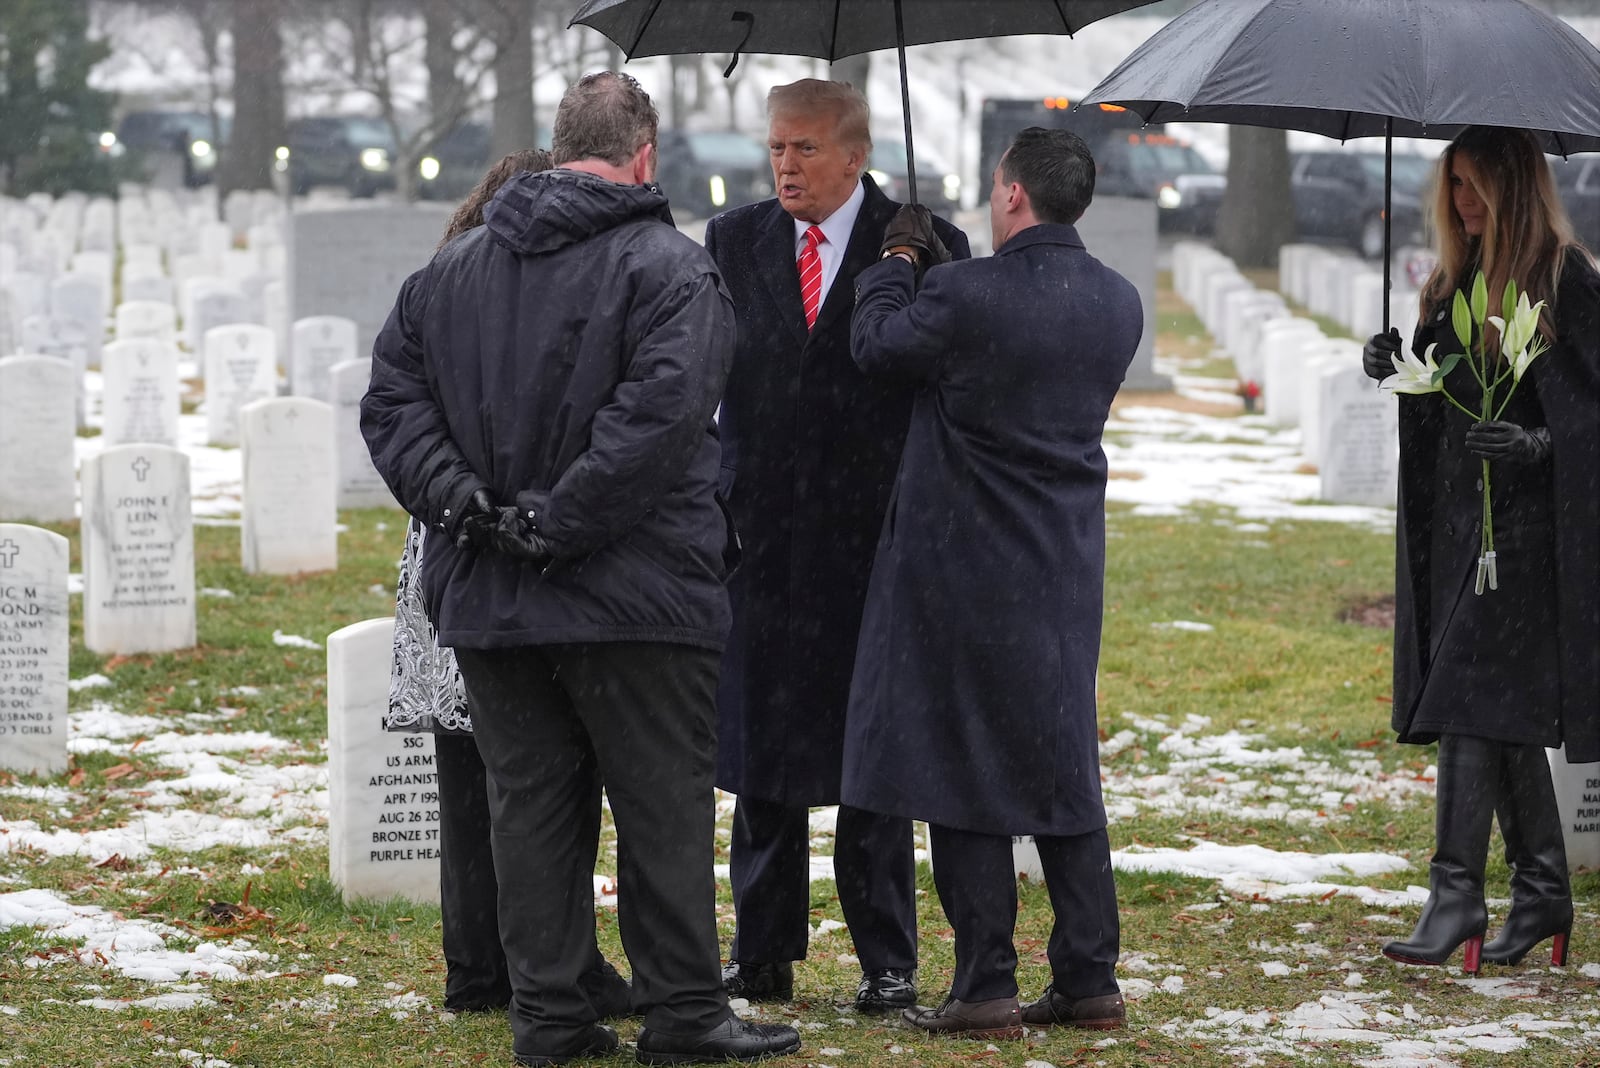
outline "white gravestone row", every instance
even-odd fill
[[[68,677],[68,588],[69,548],[67,539],[55,533],[26,525],[0,523],[0,768],[31,774],[54,774],[65,770],[68,763],[67,681]]]
[[[47,356],[26,355],[0,358],[0,502],[0,520],[28,519],[45,522],[68,521],[75,517],[73,468],[76,425],[74,410],[75,387],[81,378],[67,361]]]
[[[331,373],[335,427],[335,446],[339,508],[399,507],[373,463],[360,428],[360,403],[369,385],[371,364],[370,358],[341,362],[333,367]]]
[[[439,802],[432,735],[423,733],[385,732],[381,724],[387,707],[394,624],[393,617],[355,623],[330,635],[327,642],[329,774],[329,875],[347,898],[400,896],[418,902],[437,903],[439,893]]]
[[[180,389],[177,366],[179,354],[171,343],[150,336],[108,343],[103,357],[102,436],[106,446],[143,443],[177,446],[180,408]]]
[[[359,358],[355,323],[352,319],[332,315],[306,317],[296,321],[291,329],[290,356],[290,389],[295,395],[332,403],[333,397],[329,373],[334,365]]]
[[[325,403],[301,398],[281,398],[258,401],[239,410],[243,472],[241,537],[242,565],[247,573],[291,574],[334,569],[337,565],[337,520],[336,481],[333,462],[333,409]]]
[[[270,329],[255,324],[230,324],[210,328],[204,336],[204,378],[208,444],[236,446],[239,442],[238,420],[240,408],[256,401],[273,397],[276,393],[275,340]]]
[[[91,651],[110,654],[170,651],[194,646],[196,638],[193,523],[190,496],[190,461],[182,451],[158,445],[115,445],[84,461],[82,542],[84,641]]]
[[[1363,260],[1345,251],[1307,244],[1290,244],[1280,250],[1280,289],[1314,313],[1331,319],[1355,336],[1362,339],[1383,329],[1383,302],[1382,265]],[[1394,271],[1392,275],[1390,323],[1408,340],[1418,317],[1418,294],[1402,271]]]

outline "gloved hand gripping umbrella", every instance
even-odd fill
[[[742,52],[806,56],[830,61],[890,47],[898,48],[910,201],[917,204],[915,165],[905,53],[906,45],[1023,34],[1071,34],[1096,20],[1155,2],[1151,0],[586,0],[568,24],[590,26],[617,44],[629,59],[674,54],[732,53],[732,60],[724,74],[730,74]]]
[[[1469,124],[1521,128],[1539,134],[1547,151],[1562,154],[1600,150],[1600,53],[1567,24],[1521,0],[1200,0],[1125,59],[1082,103],[1122,105],[1150,122],[1203,121],[1298,130],[1339,138],[1385,136],[1384,330],[1388,330],[1391,259],[1392,138],[1398,136],[1451,139]]]

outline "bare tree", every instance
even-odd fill
[[[1290,170],[1286,131],[1237,125],[1229,127],[1229,156],[1226,193],[1219,210],[1215,233],[1217,247],[1242,267],[1275,267],[1280,248],[1296,236],[1290,189]]]
[[[533,25],[537,0],[481,0],[485,21],[493,27],[496,48],[493,65],[495,89],[492,111],[491,158],[498,158],[531,145],[535,137],[536,123],[533,97],[534,65]]]
[[[282,32],[283,0],[236,0],[232,5],[232,30],[234,123],[228,149],[219,161],[217,179],[221,197],[236,189],[272,189],[275,150],[286,141]]]

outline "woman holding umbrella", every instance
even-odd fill
[[[1441,160],[1433,210],[1439,263],[1425,285],[1412,350],[1441,364],[1462,348],[1452,329],[1451,304],[1481,270],[1487,280],[1490,305],[1498,309],[1509,280],[1545,306],[1538,331],[1552,347],[1524,373],[1534,387],[1517,390],[1497,420],[1477,421],[1434,392],[1400,397],[1401,472],[1397,546],[1394,725],[1402,742],[1437,743],[1436,839],[1428,899],[1411,938],[1384,946],[1384,954],[1404,963],[1439,965],[1465,943],[1467,972],[1476,973],[1480,958],[1513,965],[1545,938],[1553,938],[1553,964],[1564,964],[1573,915],[1560,820],[1544,748],[1563,744],[1572,763],[1600,760],[1600,394],[1600,274],[1572,233],[1535,134],[1521,130],[1470,126],[1449,145]],[[1499,936],[1485,944],[1484,878],[1491,821],[1497,814],[1512,875],[1512,907]],[[1485,459],[1491,464],[1499,588],[1476,593]],[[1382,379],[1396,371],[1397,331],[1372,336],[1364,353],[1367,374]],[[1465,359],[1443,381],[1452,396],[1472,410],[1483,392]]]

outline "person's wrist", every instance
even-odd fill
[[[895,257],[904,259],[915,267],[917,263],[917,250],[910,246],[901,245],[886,248],[881,257],[885,259]]]

